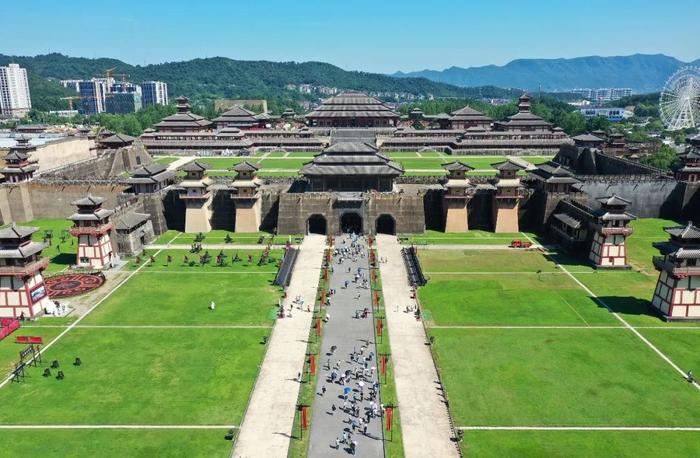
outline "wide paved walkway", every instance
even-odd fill
[[[356,455],[364,457],[383,457],[382,425],[380,416],[369,417],[366,435],[359,419],[367,419],[366,414],[371,408],[368,389],[378,380],[371,300],[371,289],[362,287],[362,280],[354,281],[358,271],[364,279],[369,280],[369,268],[367,247],[364,237],[356,241],[362,255],[355,256],[349,255],[340,263],[341,256],[334,256],[330,285],[336,292],[331,298],[331,306],[325,309],[329,318],[325,326],[319,360],[316,393],[312,408],[313,412],[308,456],[312,458],[347,456],[350,451],[349,441],[356,442]],[[368,375],[355,377],[354,372],[345,384],[327,381],[333,371],[338,376],[362,367],[366,357]],[[350,236],[336,237],[335,248],[350,248]],[[341,444],[335,449],[335,438],[342,439],[345,431],[348,435],[348,443]],[[344,389],[352,389],[345,403],[343,394]],[[363,319],[361,312],[366,308],[370,313]],[[353,399],[357,409],[357,417],[352,412]],[[353,352],[358,356],[354,361],[350,359]],[[352,428],[353,420],[357,428]],[[372,401],[377,404],[377,397]],[[323,386],[327,391],[322,393]],[[337,410],[331,409],[334,404]],[[364,387],[361,391],[360,382]],[[334,345],[335,351],[330,351]]]
[[[452,434],[447,409],[439,389],[437,373],[430,353],[422,323],[414,318],[414,314],[405,312],[406,305],[416,303],[411,297],[411,291],[401,253],[401,246],[395,236],[381,235],[377,235],[377,247],[380,258],[385,258],[387,262],[380,263],[380,269],[390,341],[397,395],[405,457],[457,457],[458,453],[456,445],[451,439]]]
[[[292,430],[299,389],[299,384],[296,380],[297,374],[303,370],[307,341],[312,319],[312,312],[301,311],[295,308],[291,318],[287,317],[278,320],[274,327],[262,365],[233,453],[233,457],[252,458],[263,458],[286,457]],[[287,310],[293,299],[300,295],[304,299],[304,303],[313,305],[316,296],[326,238],[321,235],[307,235],[301,245],[297,261],[292,276],[285,305]]]

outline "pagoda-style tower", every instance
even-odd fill
[[[6,166],[0,170],[5,178],[5,182],[12,183],[18,183],[30,180],[39,167],[35,164],[38,161],[30,159],[30,154],[37,149],[31,145],[28,137],[22,135],[16,138],[16,145],[10,148],[9,152],[5,157]]]
[[[212,212],[211,208],[212,198],[212,194],[209,189],[212,181],[205,173],[209,166],[195,160],[184,165],[178,170],[186,172],[186,176],[180,184],[182,191],[179,196],[184,202],[186,207],[185,222],[185,233],[192,233],[207,232],[211,230],[211,221]]]
[[[625,211],[630,202],[617,196],[612,196],[595,199],[601,204],[601,208],[594,214],[595,218],[591,225],[594,232],[589,257],[590,261],[598,268],[628,268],[626,248],[626,238],[632,234],[633,230],[628,223],[637,218]]]
[[[700,150],[696,149],[696,147],[689,147],[685,152],[678,155],[682,165],[675,173],[676,179],[680,181],[691,182],[700,182]]]
[[[494,232],[499,233],[512,233],[519,232],[519,222],[518,218],[519,208],[519,202],[523,195],[523,190],[521,186],[520,180],[517,175],[518,172],[525,169],[525,167],[512,161],[508,160],[507,161],[491,164],[498,172],[497,180],[495,184],[496,188],[493,201],[493,210]]]
[[[70,229],[70,233],[78,238],[78,247],[76,265],[80,267],[86,267],[100,269],[111,267],[116,259],[112,243],[111,231],[115,228],[110,219],[114,212],[113,210],[102,209],[102,205],[105,199],[100,197],[88,196],[71,203],[79,209],[68,219],[73,221],[74,226]]]
[[[231,186],[232,193],[231,198],[235,200],[235,207],[236,211],[235,222],[235,232],[258,232],[261,220],[260,199],[258,190],[260,185],[260,181],[257,177],[258,165],[246,161],[235,165],[232,169],[238,173],[235,180]]]
[[[654,244],[664,256],[653,257],[653,262],[655,267],[660,273],[652,300],[652,305],[661,312],[665,319],[671,320],[700,318],[700,228],[689,222],[686,226],[669,227],[664,229],[670,236],[670,241]]]
[[[0,230],[0,317],[5,318],[34,317],[41,313],[49,301],[42,274],[48,265],[48,258],[40,255],[46,244],[32,241],[32,234],[38,231],[38,227],[19,227],[14,224]]]
[[[444,186],[446,190],[443,197],[443,208],[445,215],[445,232],[466,232],[469,230],[468,221],[468,204],[473,195],[473,188],[466,174],[474,168],[460,161],[448,163],[442,166],[448,173],[447,181]]]

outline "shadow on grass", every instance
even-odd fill
[[[51,263],[58,265],[62,265],[69,266],[75,263],[76,259],[75,253],[59,253],[51,259]]]
[[[664,321],[652,306],[651,301],[629,296],[625,297],[621,296],[600,296],[599,300],[606,304],[612,311],[619,314],[623,317],[632,315],[643,316],[649,316],[654,318],[661,322]],[[592,297],[591,300],[596,301]],[[602,306],[598,302],[597,305]]]
[[[592,268],[591,263],[585,258],[581,256],[577,256],[573,254],[559,251],[555,253],[548,253],[544,255],[545,259],[555,264],[560,264],[566,268],[577,267],[583,267]]]

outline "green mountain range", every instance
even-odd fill
[[[565,59],[519,59],[502,66],[493,65],[466,68],[451,67],[441,71],[433,70],[424,70],[405,73],[397,72],[393,76],[404,78],[424,77],[433,81],[464,87],[477,87],[486,84],[504,88],[515,87],[535,91],[540,89],[544,91],[566,91],[578,88],[628,87],[637,93],[657,92],[662,89],[669,76],[682,66],[689,65],[700,65],[700,59],[689,63],[685,63],[675,58],[660,54],[651,55],[635,54],[636,55],[607,57],[594,56]]]
[[[65,101],[60,101],[60,97],[71,94],[59,86],[57,82],[47,83],[45,79],[82,79],[103,75],[106,69],[115,68],[114,75],[126,74],[128,80],[134,82],[156,80],[168,82],[171,97],[183,94],[190,97],[197,103],[206,104],[217,98],[265,98],[285,103],[310,97],[284,87],[289,84],[308,84],[367,91],[433,95],[437,97],[515,97],[522,91],[516,90],[504,90],[494,87],[476,88],[462,88],[421,78],[395,78],[387,75],[345,70],[330,64],[318,62],[296,63],[292,62],[242,61],[219,57],[141,66],[128,64],[116,59],[106,58],[93,59],[72,57],[55,53],[30,57],[0,55],[0,65],[15,62],[28,69],[34,105],[37,109],[55,109],[58,105],[65,108]]]

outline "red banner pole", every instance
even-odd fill
[[[320,337],[321,333],[321,319],[319,318],[317,318],[316,323],[316,336],[319,337]]]
[[[308,429],[308,423],[307,406],[302,406],[302,412],[301,410],[302,418],[302,429],[304,430]]]
[[[311,375],[315,375],[316,373],[315,355],[311,354],[310,357],[309,363]]]

